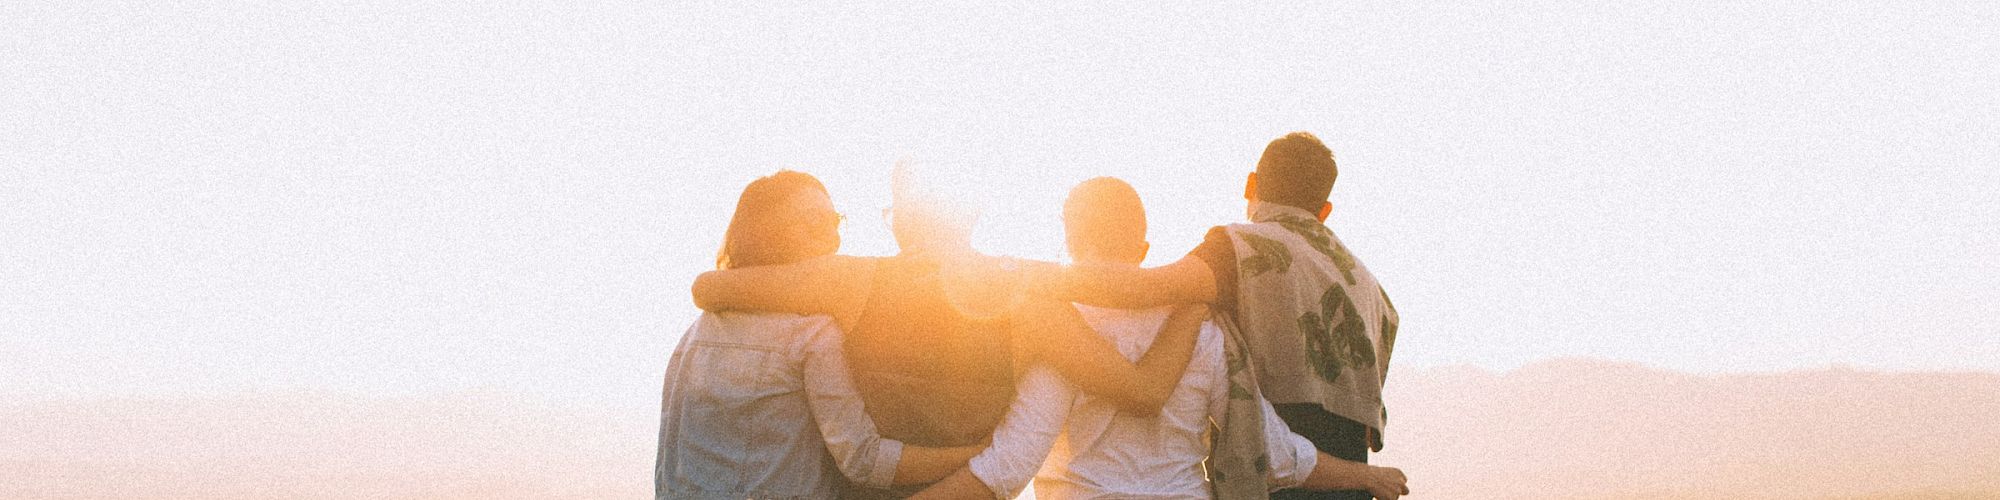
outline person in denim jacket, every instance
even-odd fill
[[[721,312],[703,314],[684,334],[669,363],[662,399],[662,416],[655,473],[656,499],[835,498],[846,481],[873,488],[936,481],[965,463],[980,447],[934,448],[911,446],[880,436],[851,381],[841,348],[842,332],[829,317],[774,313]],[[752,182],[741,196],[718,259],[719,268],[785,263],[833,253],[839,247],[838,221],[822,183],[804,173],[782,171]]]

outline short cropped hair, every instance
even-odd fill
[[[1080,245],[1101,255],[1121,257],[1134,257],[1128,253],[1143,251],[1147,230],[1147,221],[1144,207],[1137,192],[1127,183],[1114,177],[1097,177],[1083,182],[1073,188],[1064,204],[1063,211],[1065,227],[1072,245]]]
[[[1299,131],[1290,133],[1269,143],[1257,165],[1257,194],[1261,200],[1317,211],[1327,201],[1338,174],[1338,170],[1332,152],[1315,136],[1308,132]]]

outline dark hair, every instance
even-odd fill
[[[1146,237],[1147,225],[1145,210],[1138,194],[1128,183],[1113,177],[1097,177],[1078,184],[1070,193],[1064,204],[1063,215],[1068,238],[1072,245],[1081,245],[1089,250],[1108,256],[1132,257],[1129,253],[1135,250],[1143,250],[1143,246],[1135,248],[1133,243],[1143,243]]]
[[[1338,170],[1331,151],[1315,136],[1308,132],[1299,131],[1290,133],[1271,142],[1264,151],[1257,165],[1257,194],[1261,200],[1317,211],[1324,205],[1337,178]]]
[[[820,181],[811,175],[791,170],[782,170],[771,175],[756,179],[746,186],[740,196],[717,257],[717,269],[728,269],[750,266],[787,263],[814,256],[805,254],[810,251],[805,241],[789,241],[799,233],[787,225],[800,223],[795,220],[782,220],[779,216],[787,203],[799,194],[815,191],[826,194],[826,189]]]

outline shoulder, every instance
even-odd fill
[[[1295,233],[1282,224],[1278,222],[1266,221],[1268,222],[1249,222],[1232,224],[1224,226],[1218,226],[1216,229],[1226,233],[1226,237],[1240,238],[1246,235],[1252,235],[1266,237],[1286,237]]]
[[[1205,236],[1201,244],[1191,254],[1212,262],[1239,252],[1237,246],[1239,241],[1246,245],[1246,252],[1281,244],[1281,242],[1299,239],[1297,235],[1280,224],[1268,222],[1262,223],[1241,223],[1212,227]]]
[[[1228,245],[1232,241],[1231,233],[1239,226],[1243,226],[1243,224],[1232,224],[1230,225],[1220,225],[1211,227],[1205,234],[1203,240],[1203,245],[1218,244]]]
[[[1233,226],[1213,226],[1206,232],[1201,242],[1196,248],[1189,252],[1189,255],[1198,258],[1212,267],[1227,261],[1233,260],[1235,245],[1231,232]]]

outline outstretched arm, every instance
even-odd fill
[[[1052,288],[1059,298],[1097,306],[1126,309],[1139,309],[1168,305],[1193,303],[1212,304],[1217,296],[1215,279],[1208,264],[1196,256],[1191,255],[1166,266],[1146,268],[1130,265],[1097,263],[1073,265],[1066,269]]]
[[[1108,341],[1091,329],[1073,305],[1044,298],[1027,299],[1013,319],[1014,338],[1037,360],[1054,369],[1082,391],[1111,400],[1121,411],[1141,416],[1155,416],[1171,395],[1188,364],[1201,323],[1209,316],[1205,305],[1189,305],[1177,308],[1164,325],[1152,346],[1137,363],[1130,362]]]
[[[706,272],[695,279],[692,289],[695,306],[707,311],[729,311],[733,310],[832,315],[842,327],[851,328],[865,305],[873,275],[874,264],[871,258],[829,255],[790,264],[748,267]]]
[[[1319,451],[1317,464],[1301,487],[1314,490],[1365,490],[1379,500],[1395,500],[1402,495],[1408,495],[1407,479],[1401,470],[1390,467],[1382,467],[1343,460]]]

